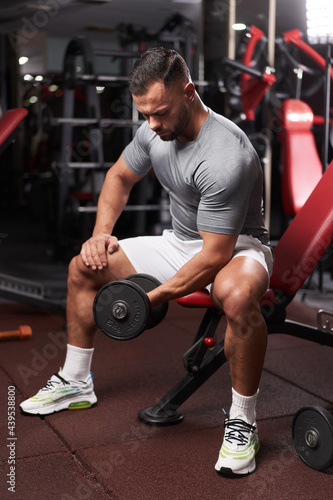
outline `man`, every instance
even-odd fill
[[[266,326],[260,311],[259,302],[267,288],[272,265],[272,257],[263,220],[262,199],[262,170],[257,155],[243,132],[227,119],[215,113],[204,105],[196,92],[184,60],[174,51],[159,47],[147,51],[135,64],[130,74],[129,85],[135,104],[146,120],[114,166],[108,172],[99,198],[96,222],[92,237],[83,244],[80,255],[73,259],[69,267],[67,308],[68,342],[66,358],[63,368],[36,395],[21,404],[22,412],[35,415],[52,413],[59,410],[89,407],[97,402],[90,371],[96,327],[91,307],[96,293],[106,282],[120,279],[137,272],[155,275],[163,284],[147,294],[152,307],[208,286],[214,304],[224,312],[227,320],[225,350],[230,366],[232,386],[232,402],[229,418],[225,420],[224,440],[215,469],[222,474],[247,474],[255,470],[255,455],[259,447],[255,407],[266,348],[267,336]],[[126,203],[133,186],[153,167],[157,178],[169,194],[173,227],[159,236],[131,238],[120,241],[111,232]]]

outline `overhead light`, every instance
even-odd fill
[[[243,23],[236,23],[232,25],[232,28],[236,31],[241,31],[246,29],[248,27]]]
[[[25,74],[23,77],[24,80],[27,81],[33,81],[34,79],[34,77],[33,76],[29,74]]]
[[[333,42],[333,7],[332,0],[306,0],[307,35],[309,43],[316,44],[324,44]]]
[[[27,63],[29,61],[29,57],[25,56],[21,56],[21,58],[20,56],[18,60],[19,64],[19,65],[23,65]]]
[[[43,76],[42,75],[39,75],[35,76],[35,81],[43,81]]]

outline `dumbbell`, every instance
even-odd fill
[[[150,329],[158,325],[164,318],[168,309],[168,302],[152,308],[148,298],[147,293],[162,284],[157,279],[149,275],[140,273],[128,276],[123,280],[110,282],[101,288],[96,295],[93,306],[93,312],[95,321],[100,330],[109,337],[118,340],[131,340],[138,336],[145,330]]]
[[[292,425],[292,434],[295,450],[306,465],[313,469],[321,471],[326,469],[333,465],[333,415],[327,410],[319,406],[307,406],[300,409],[294,417]]]
[[[26,325],[20,325],[17,330],[8,331],[4,331],[0,332],[0,339],[13,339],[28,340],[30,339],[32,335],[32,331],[30,326]]]

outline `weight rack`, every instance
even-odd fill
[[[57,237],[57,241],[61,240],[64,235],[64,219],[68,214],[66,210],[66,203],[72,191],[74,171],[78,174],[80,169],[85,173],[91,194],[91,202],[83,204],[73,203],[76,213],[75,217],[79,214],[88,216],[95,213],[98,198],[104,179],[106,170],[114,163],[105,161],[103,147],[103,132],[109,127],[123,129],[124,145],[128,144],[134,135],[137,129],[144,121],[140,118],[136,108],[131,99],[126,105],[131,116],[123,118],[102,118],[99,97],[96,91],[96,86],[117,87],[126,89],[128,82],[128,74],[135,61],[142,54],[137,50],[114,50],[94,49],[88,39],[82,36],[78,36],[70,41],[65,52],[63,66],[63,105],[61,118],[50,115],[46,117],[47,127],[50,131],[54,127],[61,127],[61,145],[59,157],[52,164],[58,180]],[[138,234],[146,233],[147,219],[147,212],[160,212],[161,223],[166,224],[165,203],[148,204],[149,179],[144,178],[136,187],[136,202],[124,211],[134,212],[133,226]],[[195,33],[190,27],[180,25],[177,32],[170,35],[163,33],[164,27],[157,33],[158,39],[154,40],[149,36],[151,46],[158,41],[167,44],[182,53],[191,71],[195,72],[193,61],[196,56],[194,48],[197,42]],[[96,67],[96,57],[107,57],[114,61],[119,62],[122,76],[102,74],[97,74]],[[91,147],[88,154],[77,155],[72,149],[74,129],[82,129]],[[86,95],[85,118],[75,116],[75,90],[79,87],[84,88]],[[78,72],[78,57],[83,71]],[[202,88],[210,84],[207,82],[200,82]],[[88,219],[92,225],[92,220]]]
[[[16,302],[22,302],[33,306],[46,308],[54,311],[58,313],[65,314],[66,310],[66,300],[56,300],[47,294],[44,285],[40,283],[0,273],[0,297]]]

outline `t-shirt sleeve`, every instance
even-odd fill
[[[197,187],[201,194],[197,215],[197,229],[220,234],[240,234],[244,224],[248,211],[249,201],[253,186],[257,178],[255,160],[252,155],[245,154],[238,157],[237,162],[226,165],[220,165],[211,158],[201,164],[197,170],[195,176],[195,182]]]
[[[123,152],[123,157],[126,164],[131,171],[136,174],[142,176],[148,173],[151,168],[151,162],[149,156],[149,128],[145,122],[144,124],[140,126],[135,135],[133,139],[125,148]]]

